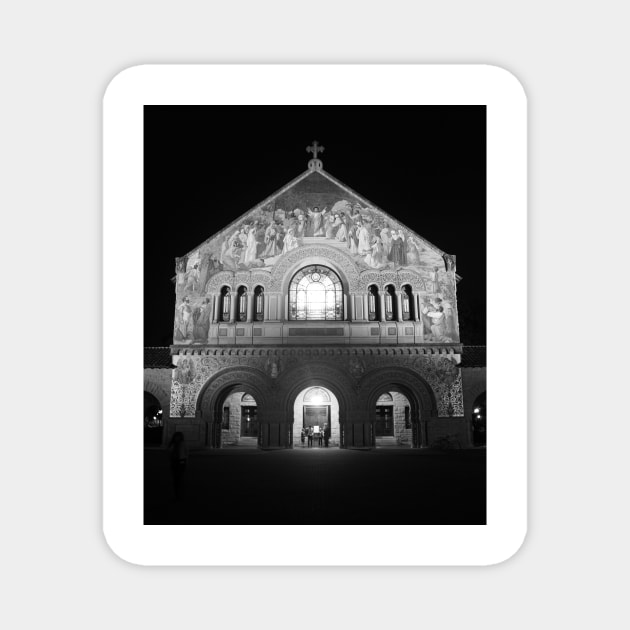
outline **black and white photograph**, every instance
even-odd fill
[[[144,105],[144,147],[144,321],[143,516],[145,525],[485,525],[487,432],[486,377],[486,106],[476,105]]]

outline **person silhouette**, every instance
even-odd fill
[[[183,476],[187,465],[188,453],[184,441],[184,434],[178,431],[173,434],[169,445],[170,449],[170,464],[173,482],[174,494],[177,501],[181,498]]]

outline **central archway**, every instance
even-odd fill
[[[348,411],[353,408],[355,402],[352,396],[353,388],[353,382],[347,373],[342,370],[334,361],[328,362],[322,360],[315,362],[310,362],[294,369],[283,371],[279,379],[279,389],[284,393],[283,400],[283,414],[293,426],[291,432],[293,448],[300,448],[300,436],[304,417],[299,415],[299,409],[303,413],[304,397],[308,391],[314,388],[325,390],[330,399],[331,431],[329,446],[332,446],[332,430],[335,429],[334,446],[344,447],[344,435],[340,428],[347,421]],[[296,406],[298,406],[298,416],[296,420]]]
[[[310,442],[307,438],[302,443],[302,430],[313,429],[312,447],[339,447],[339,402],[332,391],[322,386],[311,386],[302,390],[295,399],[293,418],[293,443],[295,447],[299,446],[308,447]]]

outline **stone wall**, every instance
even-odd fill
[[[407,398],[399,392],[391,392],[394,405],[394,436],[397,444],[401,446],[411,447],[412,443],[412,429],[405,426],[405,409],[406,407],[410,408],[410,404]]]

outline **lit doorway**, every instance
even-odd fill
[[[302,431],[313,430],[312,446],[317,447],[321,446],[325,448],[327,443],[329,447],[339,447],[339,407],[337,399],[331,391],[321,386],[314,386],[305,389],[297,395],[294,405],[293,444],[295,449],[302,446]],[[305,435],[304,445],[308,447],[308,439]]]

